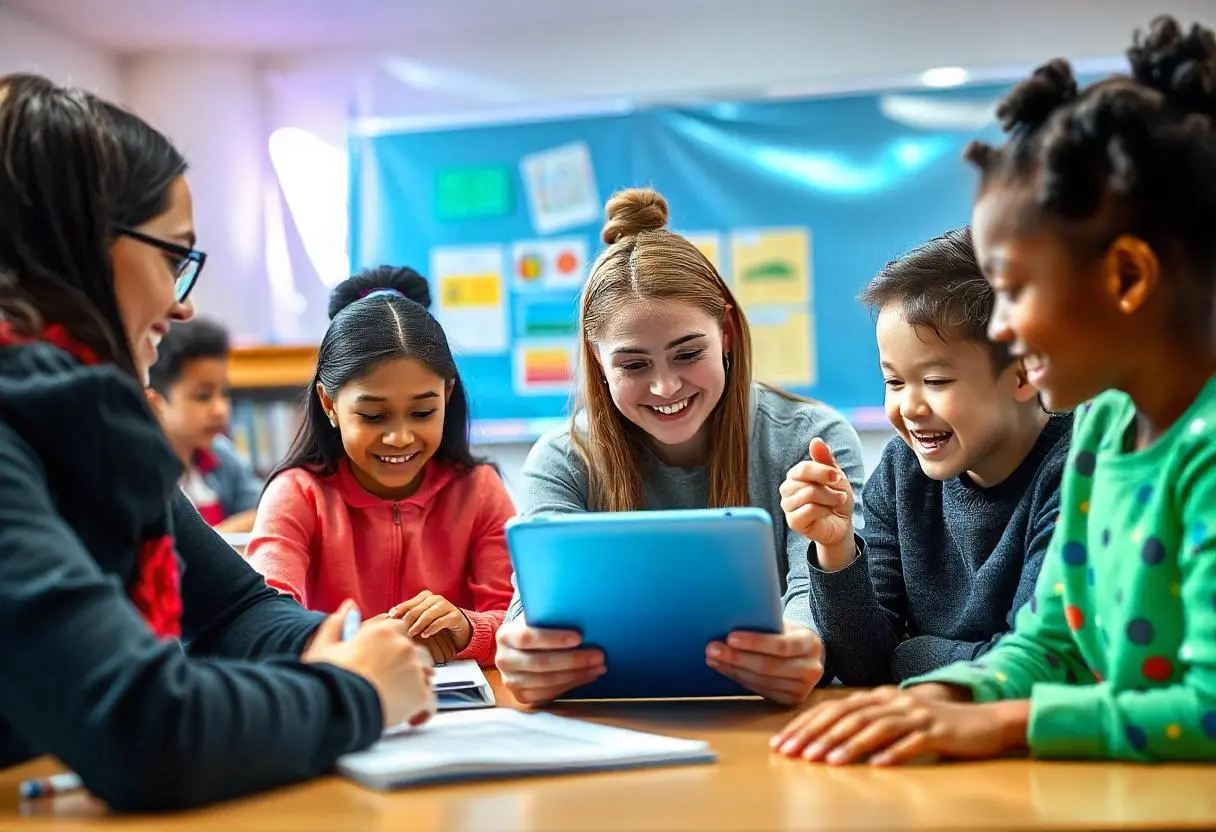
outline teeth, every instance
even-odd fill
[[[377,455],[377,459],[388,464],[404,464],[416,456],[417,452],[404,456],[385,456]]]
[[[656,411],[665,415],[671,415],[681,411],[687,407],[689,402],[689,398],[687,398],[671,405],[661,406],[650,406]]]

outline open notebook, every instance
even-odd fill
[[[526,713],[504,708],[442,713],[420,728],[393,729],[369,749],[339,758],[339,773],[367,787],[383,789],[467,779],[493,778],[713,762],[717,757],[706,742],[678,739],[575,720],[546,713]]]
[[[492,688],[479,665],[473,660],[460,660],[436,666],[431,686],[437,695],[439,711],[494,707],[496,702]]]

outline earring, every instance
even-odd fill
[[[726,351],[723,355],[723,359],[724,369],[729,372],[731,365],[731,353]]]

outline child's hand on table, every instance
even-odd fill
[[[731,633],[725,643],[713,642],[706,647],[706,658],[709,666],[754,692],[778,704],[793,707],[801,704],[823,675],[823,644],[819,636],[804,625],[786,621],[782,634],[766,634],[738,631]]]
[[[472,637],[472,624],[461,610],[439,595],[424,590],[412,598],[393,607],[387,614],[388,618],[403,620],[407,635],[426,646],[436,664],[442,664],[452,660],[467,647]]]
[[[929,683],[904,690],[890,686],[859,692],[844,698],[827,701],[802,713],[771,740],[772,749],[785,756],[833,764],[868,762],[877,765],[894,765],[926,758],[945,757],[979,759],[993,757],[1024,746],[1029,709],[1027,701],[1012,700],[978,705],[962,700],[969,695],[963,688]]]
[[[788,528],[816,543],[819,568],[825,571],[837,571],[849,565],[856,555],[853,524],[854,494],[847,477],[838,465],[830,449],[822,439],[814,438],[809,447],[810,460],[798,463],[788,473],[779,490],[782,508]]]

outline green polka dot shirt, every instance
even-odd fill
[[[1124,393],[1106,392],[1082,408],[1076,420],[1068,465],[1063,478],[1059,521],[1032,600],[1019,611],[1015,630],[978,662],[954,664],[904,683],[944,682],[969,687],[976,702],[1030,698],[1028,744],[1034,757],[1151,760],[1216,760],[1216,378],[1212,378],[1187,411],[1156,443],[1142,450],[1128,450],[1135,428],[1135,407]]]

